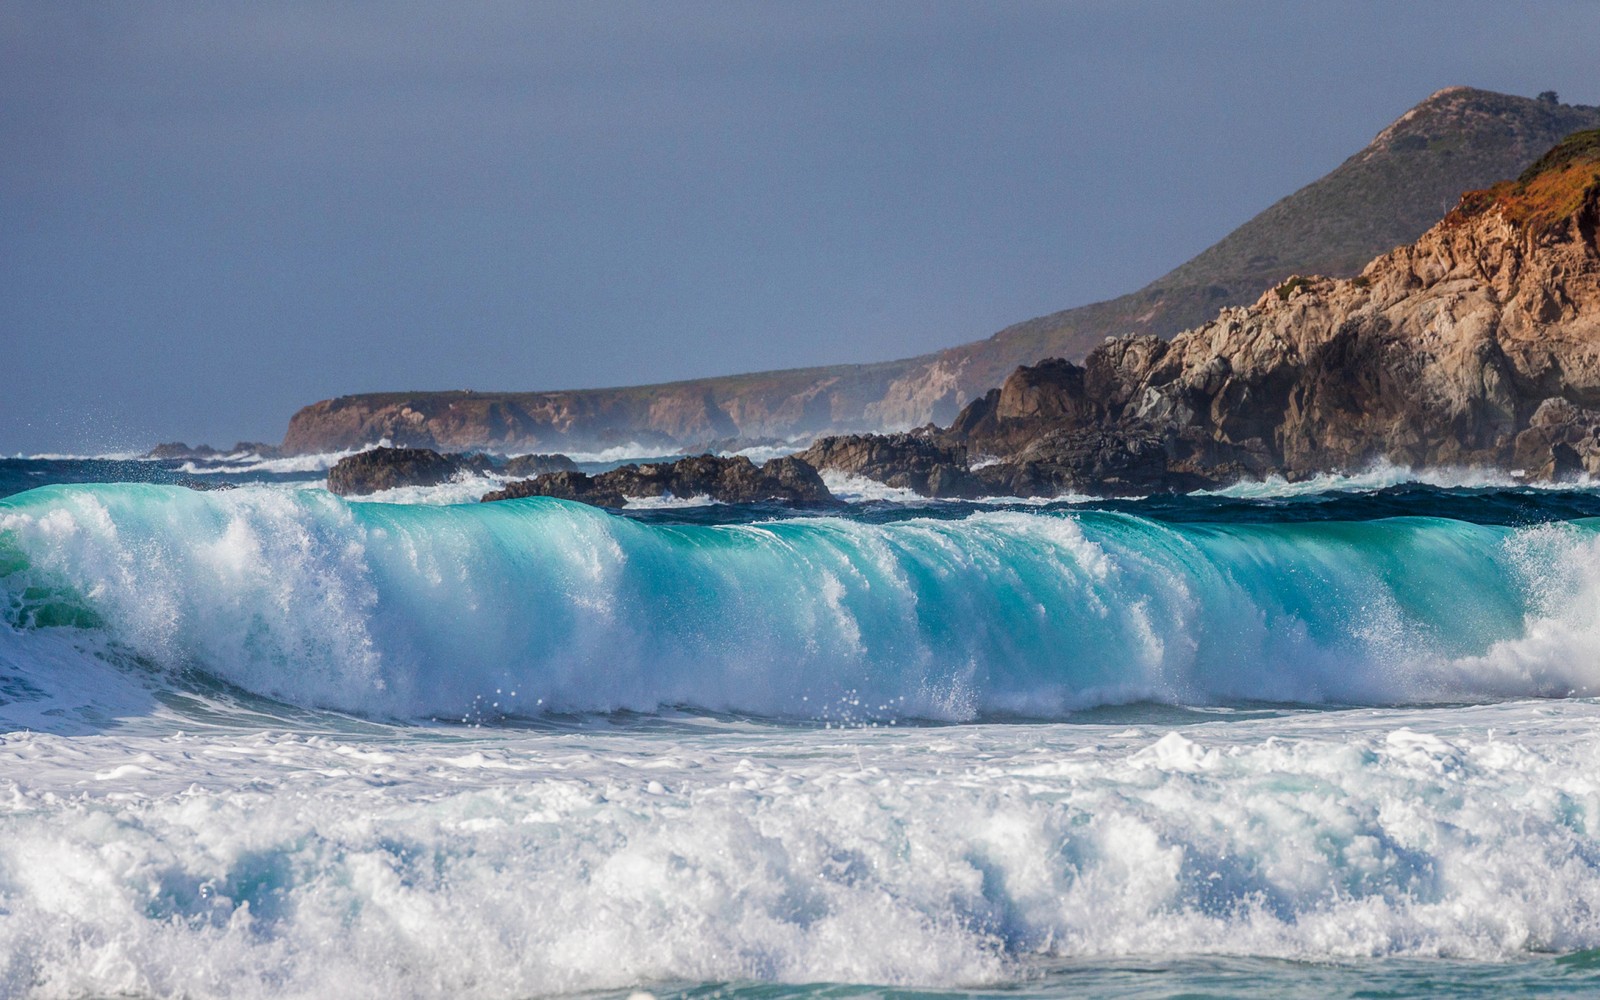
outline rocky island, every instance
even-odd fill
[[[458,453],[442,454],[430,449],[379,447],[343,457],[328,472],[328,489],[341,496],[365,495],[400,487],[415,486],[436,486],[459,476],[497,471],[509,475],[533,476],[558,472],[576,472],[577,466],[568,456],[556,454],[533,454],[514,456],[500,463],[481,453]]]
[[[631,499],[670,497],[685,499],[704,497],[723,503],[776,502],[795,507],[832,506],[838,503],[811,465],[795,457],[774,458],[759,467],[745,456],[721,457],[707,454],[665,463],[631,464],[592,476],[576,471],[556,472],[513,483],[482,497],[484,502],[539,496],[580,501],[597,506],[621,508]]]

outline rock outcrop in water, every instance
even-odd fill
[[[484,502],[539,496],[573,500],[605,507],[623,507],[629,498],[657,498],[667,496],[685,499],[704,496],[725,503],[781,502],[791,506],[825,506],[837,503],[813,467],[794,457],[774,458],[758,468],[745,456],[726,458],[703,454],[672,462],[625,466],[592,476],[573,471],[557,472],[514,483],[481,497]]]
[[[794,457],[819,470],[834,470],[879,481],[891,487],[909,489],[925,496],[940,498],[973,498],[982,494],[984,485],[970,472],[966,445],[938,436],[931,427],[914,432],[885,435],[844,435],[824,437]]]
[[[442,453],[429,449],[383,447],[360,452],[343,458],[328,471],[329,490],[340,495],[362,495],[405,486],[436,486],[461,475],[494,472],[512,476],[532,476],[561,472],[576,473],[578,467],[569,456],[558,454],[531,454],[511,457],[498,467],[489,457],[479,453]]]
[[[941,436],[948,446],[997,459],[974,470],[993,492],[1013,494],[1116,493],[1188,488],[1274,474],[1295,478],[1322,472],[1359,470],[1380,459],[1406,466],[1483,466],[1549,479],[1600,469],[1600,130],[1570,136],[1515,181],[1467,194],[1447,217],[1416,242],[1376,258],[1355,278],[1293,277],[1265,292],[1252,306],[1222,310],[1216,319],[1166,342],[1152,336],[1115,337],[1090,353],[1082,366],[1058,359],[1019,369],[1000,388],[969,404]],[[868,453],[883,440],[867,437],[830,443],[832,453]],[[911,461],[877,475],[910,475],[918,466]]]
[[[464,472],[487,472],[492,467],[486,456],[459,454],[444,455],[430,449],[377,448],[344,457],[328,471],[328,489],[341,496],[363,495],[406,486],[432,486],[444,483]]]

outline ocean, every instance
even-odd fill
[[[546,498],[476,505],[494,476],[346,501],[322,488],[330,456],[275,461],[246,455],[196,463],[64,456],[0,459],[0,990],[2,997],[1058,997],[1372,997],[1576,995],[1600,989],[1600,486],[1536,488],[1493,476],[1396,470],[1145,499],[940,502],[833,476],[849,506],[835,512],[667,501],[614,513]]]

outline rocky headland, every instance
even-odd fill
[[[564,472],[514,484],[484,500],[540,495],[620,507],[628,497],[705,495],[727,501],[829,502],[817,470],[840,470],[933,497],[1108,495],[1191,490],[1252,478],[1358,471],[1380,460],[1411,467],[1488,467],[1543,481],[1600,470],[1600,129],[1572,134],[1514,180],[1462,196],[1454,209],[1416,242],[1380,255],[1353,278],[1294,276],[1268,289],[1252,305],[1222,309],[1215,318],[1168,341],[1149,334],[1108,338],[1080,364],[1058,358],[1016,369],[1001,386],[967,405],[946,428],[929,425],[908,433],[825,436],[800,453],[758,469],[746,459],[695,458],[669,464],[630,466],[594,477]]]
[[[1165,338],[1206,321],[1222,307],[1249,305],[1263,288],[1279,286],[1295,273],[1351,278],[1375,255],[1416,239],[1452,205],[1460,192],[1515,175],[1562,137],[1578,129],[1600,127],[1600,109],[1453,86],[1434,94],[1381,131],[1371,143],[1321,179],[1273,204],[1194,259],[1132,294],[1015,324],[986,339],[915,358],[876,364],[788,370],[635,387],[544,392],[405,392],[343,396],[311,404],[293,415],[281,448],[288,454],[342,452],[386,439],[399,446],[449,451],[591,451],[628,443],[669,453],[716,448],[709,442],[766,438],[789,440],[831,433],[915,427],[933,421],[946,424],[1018,366],[1054,356],[1078,361],[1108,334],[1143,333]]]
[[[1110,338],[1080,364],[1058,359],[1016,369],[1003,385],[969,404],[946,429],[921,431],[922,442],[897,465],[861,458],[902,447],[898,438],[872,435],[832,440],[811,450],[818,468],[849,467],[885,480],[898,475],[909,485],[933,475],[927,456],[948,456],[938,482],[970,472],[987,492],[1006,495],[1103,494],[1180,490],[1272,475],[1299,478],[1323,472],[1357,471],[1381,459],[1404,466],[1485,466],[1543,480],[1600,470],[1600,129],[1572,135],[1514,180],[1465,195],[1448,215],[1414,243],[1379,256],[1351,279],[1296,275],[1266,290],[1252,305],[1222,309],[1215,319],[1166,341],[1149,334]],[[982,461],[964,466],[963,453]]]

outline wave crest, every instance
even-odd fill
[[[1399,704],[1578,694],[1600,684],[1600,542],[1589,524],[1513,529],[1423,518],[1293,525],[1168,525],[1118,513],[979,511],[959,520],[916,519],[881,525],[827,517],[729,525],[653,525],[550,499],[444,508],[345,502],[323,492],[243,489],[218,494],[133,485],[47,488],[0,502],[0,571],[13,627],[76,626],[171,670],[197,669],[253,692],[305,705],[390,717],[687,707],[811,719],[1056,717],[1098,705],[1144,701],[1197,705],[1246,702]]]

